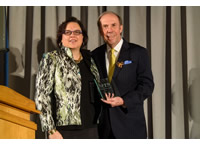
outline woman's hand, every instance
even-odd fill
[[[63,138],[59,131],[56,130],[56,132],[52,134],[49,135],[49,139],[63,139]]]

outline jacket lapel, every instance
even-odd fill
[[[130,56],[129,53],[129,46],[128,42],[126,42],[123,38],[123,43],[119,56],[115,66],[114,75],[113,73],[113,78],[117,77],[117,76],[120,72],[120,71],[123,69],[119,67],[117,63],[119,63],[124,62],[127,58],[128,60]]]
[[[106,44],[104,44],[101,49],[101,50],[99,54],[99,58],[100,62],[99,60],[101,70],[101,74],[99,74],[103,77],[101,78],[107,78],[108,76],[106,66],[106,60],[105,56],[106,48]]]

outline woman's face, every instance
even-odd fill
[[[62,34],[62,41],[61,39],[63,46],[67,47],[71,49],[80,49],[81,46],[83,42],[83,38],[82,31],[78,23],[74,22],[69,22],[66,27],[65,30],[64,34]]]

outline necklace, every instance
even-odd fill
[[[80,56],[78,60],[74,60],[77,64],[81,62],[79,61],[81,61],[83,57],[82,58],[82,54],[80,54]]]

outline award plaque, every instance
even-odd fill
[[[108,78],[104,78],[106,79],[101,79],[99,83],[94,79],[94,81],[97,87],[97,89],[101,97],[101,98],[105,99],[105,93],[108,93],[106,94],[111,93],[111,94],[114,93],[113,89],[111,85],[108,80]]]

